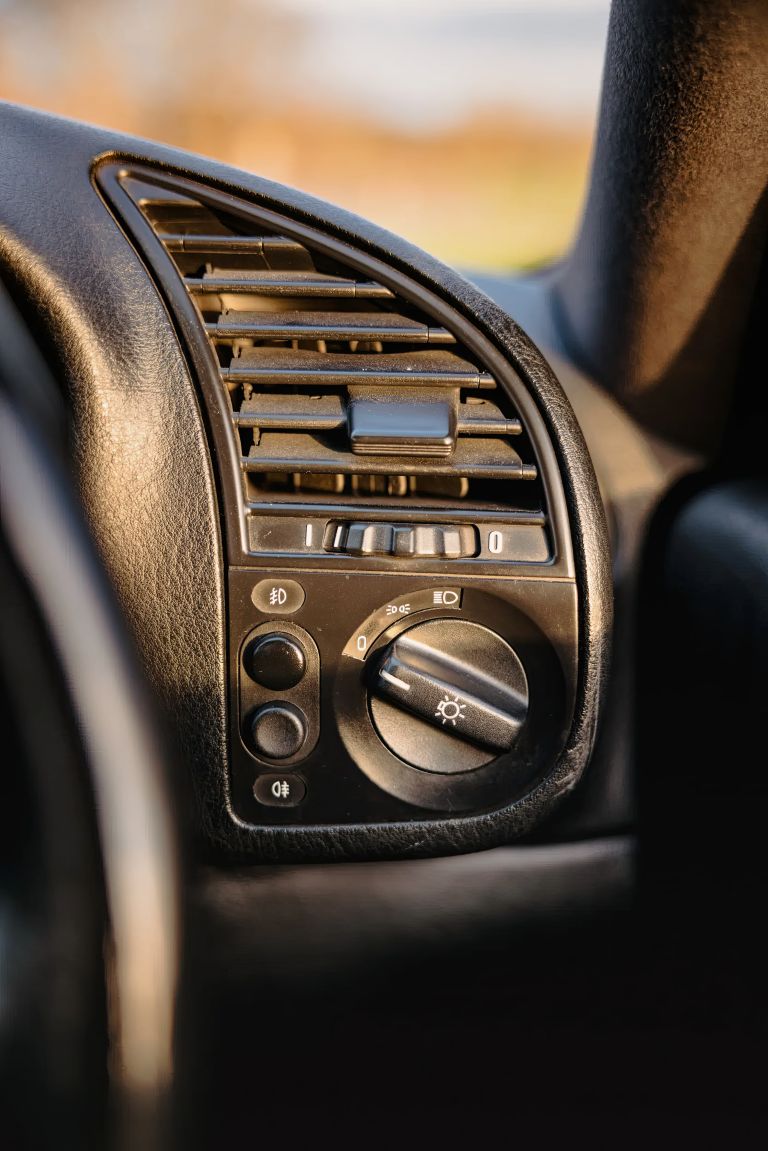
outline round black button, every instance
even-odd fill
[[[301,645],[291,636],[280,633],[271,633],[257,638],[246,651],[245,662],[246,668],[251,678],[263,686],[276,691],[283,691],[296,685],[302,678],[306,669],[306,657]]]
[[[255,751],[266,758],[276,760],[290,758],[298,753],[306,739],[306,721],[303,712],[289,704],[283,703],[273,703],[261,707],[254,715],[251,721],[251,736]]]

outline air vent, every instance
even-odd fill
[[[507,514],[522,524],[536,524],[540,541],[546,519],[543,489],[529,436],[501,386],[451,330],[381,282],[302,239],[283,234],[207,199],[128,177],[124,184],[174,263],[196,308],[214,355],[239,449],[246,515],[254,517],[268,508],[321,504],[332,508],[398,508],[398,514],[439,514],[458,507],[468,516]],[[535,558],[549,558],[548,548],[540,542]]]

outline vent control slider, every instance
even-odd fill
[[[384,522],[347,522],[331,521],[327,526],[324,542],[325,550],[356,555],[382,555],[399,557],[422,558],[436,557],[452,559],[472,557],[478,553],[478,530],[472,525],[395,524]]]

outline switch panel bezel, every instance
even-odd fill
[[[481,577],[459,583],[440,579],[440,572],[427,576],[310,571],[301,578],[305,601],[289,620],[261,615],[251,600],[255,574],[248,568],[230,569],[230,621],[233,648],[242,668],[242,653],[254,635],[296,629],[316,641],[320,679],[319,709],[322,738],[311,753],[279,764],[262,762],[248,748],[240,729],[234,724],[231,800],[237,818],[248,824],[269,826],[287,834],[304,826],[350,826],[372,821],[386,823],[435,817],[449,820],[517,801],[539,783],[564,744],[571,721],[577,685],[578,645],[576,590],[572,580],[495,580]],[[420,770],[400,760],[381,742],[370,714],[367,690],[368,660],[413,623],[450,616],[477,623],[499,634],[518,654],[529,682],[530,712],[516,747],[478,769],[448,776]],[[303,802],[289,809],[260,805],[253,796],[254,782],[262,771],[287,769],[297,765],[308,790]],[[234,690],[231,711],[243,721],[248,712]],[[280,572],[273,576],[279,587]]]
[[[264,615],[251,603],[255,626],[249,629],[239,644],[236,675],[237,686],[236,707],[239,744],[256,766],[262,765],[281,770],[286,770],[306,760],[314,750],[320,737],[321,726],[320,703],[320,684],[321,666],[318,648],[311,634],[292,619]],[[304,651],[306,662],[304,673],[295,685],[288,688],[273,689],[254,680],[248,670],[247,654],[253,643],[262,636],[284,634],[294,638]],[[293,756],[272,760],[256,751],[250,737],[250,725],[253,715],[263,706],[283,702],[299,710],[306,720],[307,734],[301,747]]]
[[[535,825],[574,787],[587,764],[594,740],[612,621],[610,566],[604,516],[591,463],[571,409],[545,360],[510,318],[465,281],[401,241],[296,193],[203,163],[204,184],[164,164],[111,154],[95,165],[94,178],[103,197],[121,219],[165,299],[195,377],[216,480],[226,602],[229,763],[213,765],[197,786],[207,837],[220,850],[240,859],[370,858],[471,849],[508,841]],[[432,317],[435,332],[448,328],[512,401],[532,448],[543,494],[542,509],[491,504],[427,506],[370,497],[363,502],[297,498],[250,502],[216,361],[197,310],[170,258],[125,184],[145,178],[199,198],[230,213],[291,237],[365,274]],[[486,624],[502,634],[515,611],[530,622],[563,683],[546,720],[549,743],[523,770],[499,771],[499,785],[451,799],[393,795],[364,772],[365,747],[350,755],[337,725],[336,708],[360,702],[361,667],[342,654],[354,629],[402,597],[444,587],[476,592],[494,605]],[[308,791],[295,808],[268,808],[256,802],[252,788],[259,773],[286,771],[286,764],[259,764],[244,742],[240,698],[242,645],[256,626],[283,627],[295,620],[318,644],[321,735],[314,749],[295,769]],[[332,519],[476,525],[482,542],[478,555],[464,558],[335,555],[321,549],[325,526]],[[289,618],[260,612],[250,597],[255,585],[265,580],[296,580],[307,594]],[[265,544],[275,523],[312,529],[312,545],[295,548]],[[509,531],[509,550],[500,555],[486,544],[493,531]],[[376,748],[367,711],[359,720],[368,750]],[[517,531],[530,533],[519,550]]]

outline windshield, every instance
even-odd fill
[[[610,0],[215,0],[77,0],[0,0],[0,97],[191,149],[336,202],[399,233],[451,264],[495,271],[533,267],[563,254],[574,232],[587,178]]]

